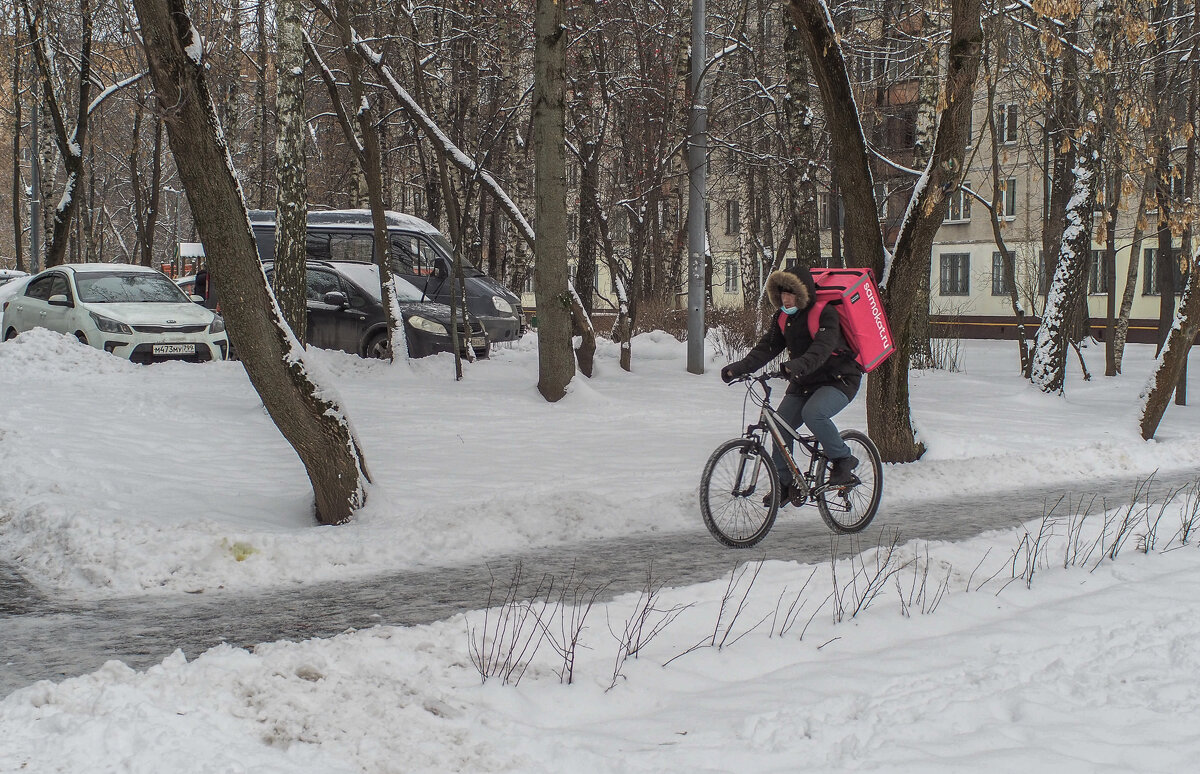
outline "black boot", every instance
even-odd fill
[[[856,480],[852,472],[859,463],[859,460],[853,456],[848,456],[840,459],[833,460],[827,480],[827,484],[839,486],[852,483]]]
[[[791,497],[791,489],[790,484],[780,484],[779,493],[779,507],[782,507],[790,503]],[[768,508],[770,507],[771,499],[771,494],[769,493],[763,498],[763,505]]]

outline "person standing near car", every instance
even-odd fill
[[[195,276],[195,280],[193,290],[193,294],[198,296],[207,301],[209,294],[209,274],[206,264],[202,264]]]
[[[821,312],[815,336],[809,330],[807,312],[816,300],[816,288],[809,269],[799,266],[773,272],[767,279],[766,292],[771,305],[780,311],[754,348],[742,359],[721,369],[721,377],[726,383],[762,368],[786,349],[789,357],[781,367],[791,383],[777,410],[794,428],[804,423],[817,439],[823,452],[833,463],[828,480],[829,484],[846,484],[853,480],[852,472],[859,462],[842,439],[832,418],[849,404],[859,389],[862,373],[842,334],[837,310],[827,304]],[[780,503],[789,502],[792,474],[778,448],[773,456],[781,485]]]

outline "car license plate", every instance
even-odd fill
[[[195,344],[154,344],[152,347],[152,354],[157,355],[184,355],[195,354]]]
[[[473,347],[485,347],[487,344],[487,339],[484,337],[472,337],[470,340],[470,345]]]

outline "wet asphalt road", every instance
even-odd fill
[[[485,607],[494,576],[498,587],[506,587],[520,564],[528,595],[545,573],[561,577],[572,571],[590,587],[607,584],[604,599],[641,588],[652,565],[655,580],[670,586],[702,582],[724,576],[738,563],[766,558],[812,562],[829,558],[832,537],[814,508],[784,509],[770,535],[757,547],[741,551],[722,547],[707,534],[697,512],[695,531],[626,539],[611,539],[493,558],[485,563],[399,573],[358,580],[252,594],[215,592],[193,595],[138,597],[92,602],[65,601],[34,588],[0,557],[0,697],[40,679],[57,680],[93,671],[114,658],[140,669],[156,664],[178,648],[191,658],[222,642],[244,647],[282,639],[299,640],[379,625],[413,625],[443,619],[463,611]],[[902,539],[959,540],[1042,516],[1044,508],[1066,494],[1106,497],[1112,507],[1129,500],[1138,479],[1116,476],[1102,481],[992,493],[978,498],[962,497],[891,503],[885,497],[880,514],[862,538],[873,545],[880,527],[900,529]],[[1150,492],[1161,495],[1197,477],[1177,474],[1155,478]],[[839,552],[848,554],[853,543],[842,537]]]

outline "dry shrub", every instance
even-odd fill
[[[686,309],[676,309],[672,299],[646,299],[638,302],[637,315],[634,327],[634,335],[659,330],[667,332],[680,341],[685,341],[687,337],[688,313]]]
[[[710,340],[714,342],[720,353],[729,359],[741,358],[757,342],[760,335],[760,314],[753,309],[720,308],[706,310],[706,324]]]

